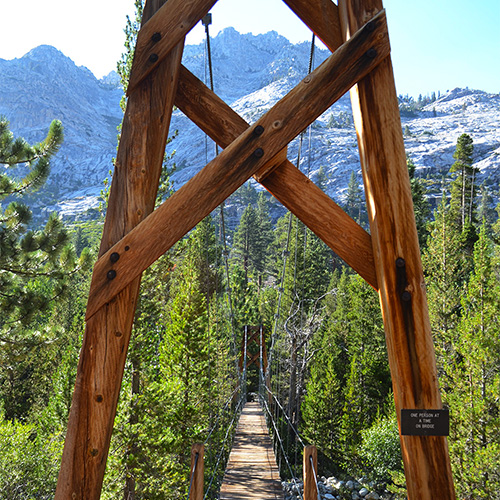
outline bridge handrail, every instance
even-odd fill
[[[291,475],[292,481],[294,482],[297,491],[301,499],[304,500],[296,481],[294,473],[285,451],[284,448],[282,439],[280,435],[274,419],[264,398],[259,393],[259,397],[261,401],[261,405],[263,405],[268,414],[274,429],[277,438],[279,442],[282,453]]]

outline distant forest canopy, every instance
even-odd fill
[[[217,467],[217,452],[225,441],[235,411],[234,392],[238,383],[235,362],[245,325],[263,325],[271,348],[271,389],[304,439],[320,449],[320,474],[352,477],[365,475],[392,491],[395,498],[405,498],[404,482],[382,320],[376,293],[298,220],[285,213],[274,225],[270,216],[272,200],[247,182],[234,196],[245,207],[234,232],[223,226],[220,209],[210,216],[151,267],[144,276],[103,489],[103,498],[115,498],[126,493],[136,498],[185,498],[191,446],[195,441],[204,442],[212,428],[206,460],[207,477],[215,477],[209,492],[214,499],[224,466]],[[101,220],[65,226],[56,216],[43,228],[28,232],[30,208],[23,203],[23,194],[43,184],[46,169],[63,136],[55,123],[47,139],[33,146],[14,138],[3,120],[0,160],[8,166],[0,178],[2,189],[0,259],[2,287],[0,337],[0,424],[1,444],[0,490],[8,498],[50,498],[54,493],[81,342],[90,276],[89,263],[97,254]],[[407,160],[423,260],[443,400],[451,415],[450,452],[457,490],[462,498],[494,498],[500,486],[499,411],[500,383],[498,341],[500,224],[487,187],[477,185],[472,159],[474,145],[468,133],[458,137],[448,182],[443,180],[441,201],[432,214],[425,196],[425,180],[415,178],[413,161]],[[367,228],[365,202],[357,181],[353,174],[343,208],[354,219]],[[47,166],[34,164],[28,177],[15,181],[10,170],[36,156],[47,159]],[[159,197],[164,198],[171,192],[166,165]],[[248,372],[248,390],[258,390],[256,373]],[[286,451],[294,458],[296,443],[290,437]],[[282,418],[284,435],[288,426]]]

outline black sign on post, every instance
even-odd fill
[[[430,410],[418,409],[401,409],[401,434],[415,436],[449,436],[449,409]]]

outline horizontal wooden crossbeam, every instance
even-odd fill
[[[389,55],[390,51],[385,14],[383,10],[325,61],[322,65],[309,75],[250,128],[244,132],[195,176],[114,246],[97,262],[94,270],[87,310],[87,320],[122,289],[220,204],[249,178],[257,172],[312,122]]]
[[[350,217],[330,198],[285,158],[285,162],[275,156],[274,160],[277,166],[270,171],[262,169],[253,177],[259,182],[276,198],[302,221],[338,255],[364,278],[373,288],[378,289],[370,235]],[[177,94],[175,100],[176,105],[195,123],[223,148],[250,126],[242,118],[186,68],[181,67]]]

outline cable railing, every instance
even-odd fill
[[[283,441],[279,432],[278,428],[270,410],[264,398],[259,394],[261,402],[265,409],[273,427],[275,434],[280,446],[282,454],[290,473],[292,482],[294,482],[297,491],[301,498],[303,499],[293,470],[284,447]]]

